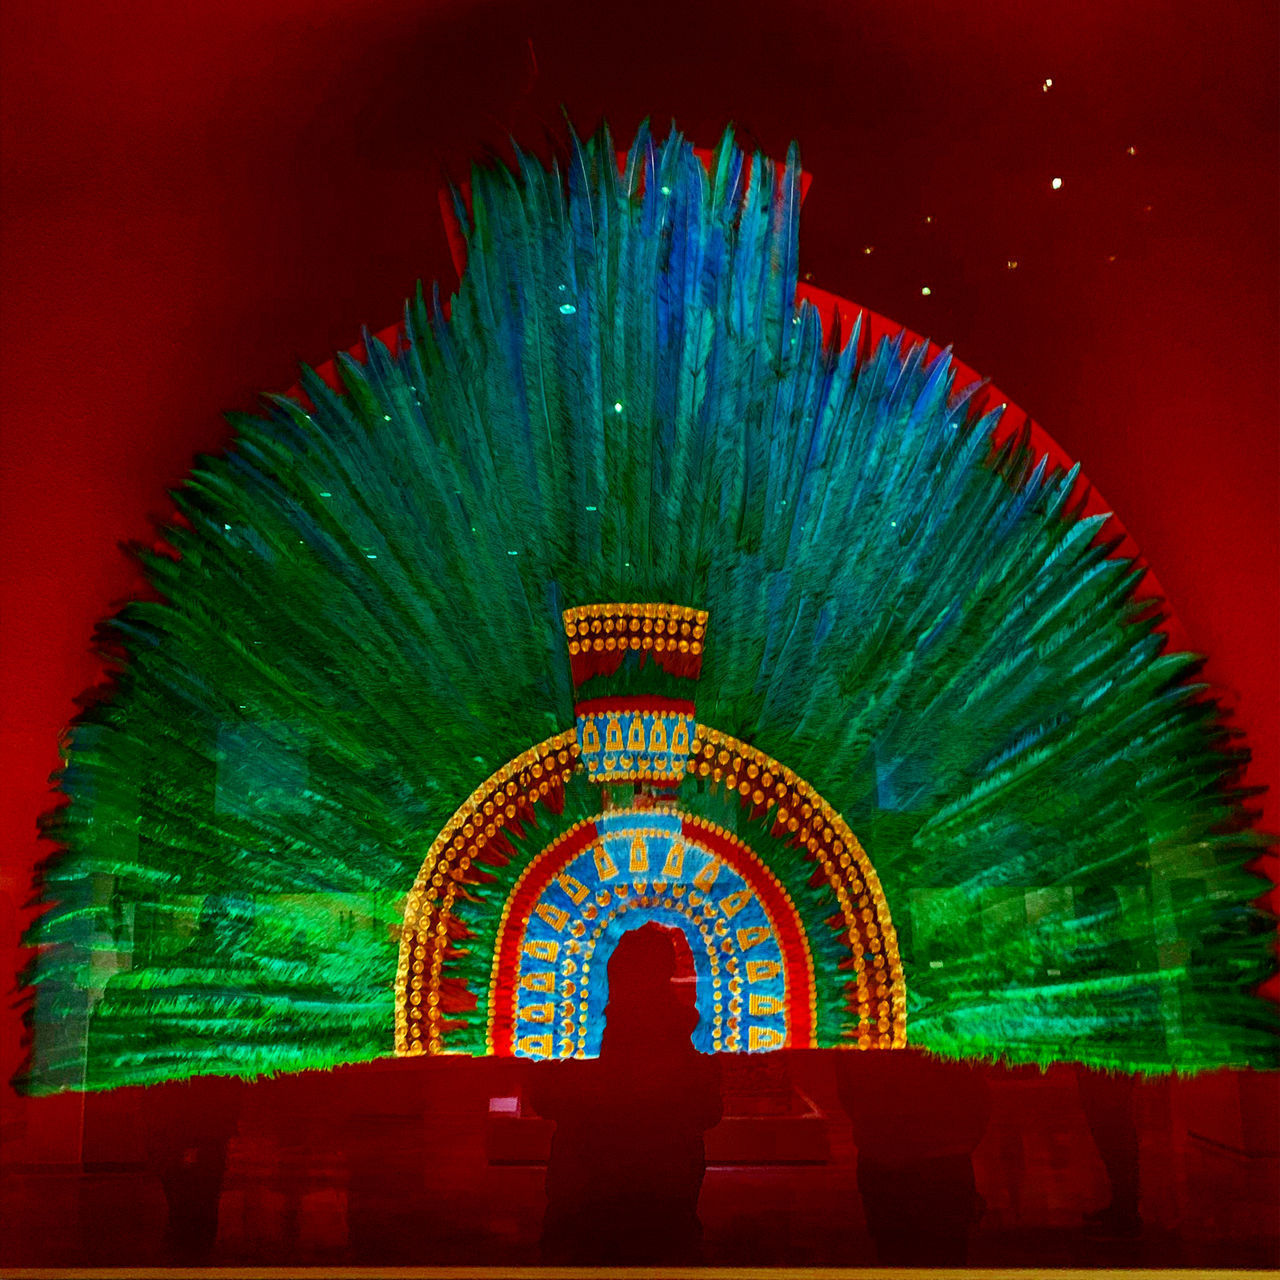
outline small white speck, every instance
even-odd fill
[[[943,967],[943,962],[938,960],[931,960],[928,966],[932,969],[939,969]]]
[[[661,194],[668,197],[671,193],[671,187],[664,185],[659,188],[661,193]]]
[[[1060,177],[1054,177],[1051,182],[1051,186],[1053,190],[1058,190],[1062,188],[1063,184],[1063,179]]]
[[[367,553],[366,558],[372,560],[377,559],[377,555],[372,553]]]
[[[929,286],[924,286],[921,290],[922,296],[931,296],[932,291]]]
[[[1047,92],[1052,88],[1054,83],[1052,78],[1045,78],[1042,84],[1042,91]]]
[[[577,308],[573,304],[565,303],[560,305],[559,310],[560,314],[567,316],[574,314]]]
[[[332,496],[331,492],[327,491],[323,491],[319,493],[320,497],[324,498],[328,498]]]
[[[613,406],[615,413],[621,414],[623,410],[623,405],[621,401],[616,401]]]
[[[384,421],[390,422],[392,420],[391,415],[387,414],[383,414]]]
[[[509,550],[508,553],[509,556],[518,556],[518,551],[514,550]]]
[[[598,511],[598,507],[594,505],[589,505],[584,508],[588,512],[594,512]]]
[[[230,531],[232,526],[230,524],[224,523],[224,530]]]

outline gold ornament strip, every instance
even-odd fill
[[[708,612],[687,607],[658,603],[635,604],[614,603],[585,605],[565,610],[562,614],[570,655],[575,657],[590,651],[601,652],[628,649],[661,652],[674,650],[696,656],[703,652]]]

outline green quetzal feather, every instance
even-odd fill
[[[273,397],[264,418],[239,418],[227,453],[203,459],[176,497],[183,519],[147,567],[161,601],[130,604],[108,626],[125,652],[114,691],[72,727],[60,784],[68,802],[47,823],[63,849],[43,872],[29,1088],[103,1087],[211,1072],[250,1074],[332,1065],[390,1053],[401,906],[433,838],[464,798],[508,759],[574,722],[561,609],[595,601],[672,601],[711,614],[697,716],[786,763],[837,807],[875,864],[898,932],[908,994],[908,1041],[942,1054],[1045,1063],[1059,1059],[1150,1071],[1278,1062],[1276,1009],[1252,994],[1271,969],[1272,923],[1250,904],[1264,886],[1244,868],[1264,847],[1232,785],[1242,762],[1184,654],[1172,653],[1132,591],[1138,575],[1069,504],[1076,476],[1050,471],[1019,442],[992,447],[998,414],[975,415],[946,358],[888,342],[861,356],[858,335],[837,351],[812,307],[796,304],[799,165],[742,155],[727,135],[708,168],[677,134],[659,144],[642,131],[620,167],[607,134],[574,147],[564,172],[533,162],[475,172],[465,223],[468,268],[448,311],[418,293],[395,351],[369,339],[367,362],[340,358],[341,394],[307,371],[304,403]],[[534,829],[459,911],[473,937],[452,975],[478,995],[463,1041],[481,1051],[488,968],[500,905],[521,865],[555,832]],[[827,901],[806,887],[812,866],[782,840],[752,837],[800,908],[820,971],[819,1041],[845,1043]],[[690,782],[682,804],[732,827],[738,807]],[[562,822],[592,812],[590,788],[573,784]]]

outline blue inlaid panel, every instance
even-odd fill
[[[595,782],[632,779],[639,777],[680,781],[685,774],[696,721],[693,715],[675,711],[614,709],[577,715],[577,733],[582,762],[590,779]]]
[[[694,957],[698,1024],[693,1043],[701,1052],[780,1049],[787,1039],[787,995],[782,951],[769,918],[751,886],[729,863],[683,833],[681,815],[671,811],[629,810],[611,812],[596,820],[599,838],[554,876],[535,903],[527,924],[519,961],[513,1043],[517,1055],[537,1058],[598,1056],[608,1000],[607,962],[623,933],[651,922],[681,930]]]

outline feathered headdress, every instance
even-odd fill
[[[727,136],[708,165],[675,133],[659,145],[643,130],[619,165],[607,134],[574,146],[565,172],[532,161],[477,172],[459,208],[467,271],[448,309],[417,295],[392,346],[368,338],[365,359],[340,358],[340,391],[309,370],[296,398],[276,398],[175,495],[182,517],[147,566],[160,600],[132,603],[108,624],[126,652],[113,693],[73,725],[50,833],[64,848],[43,873],[30,1088],[99,1087],[208,1072],[255,1074],[427,1051],[589,1056],[599,1043],[608,953],[624,931],[653,919],[685,933],[695,957],[702,1049],[920,1046],[944,1055],[1161,1070],[1278,1063],[1276,1010],[1252,993],[1271,968],[1271,922],[1249,904],[1263,886],[1244,867],[1264,846],[1245,815],[1217,709],[1132,595],[1138,571],[1071,502],[1077,475],[1051,470],[1018,441],[992,447],[998,413],[978,415],[945,354],[833,339],[796,295],[799,164],[744,156]]]

